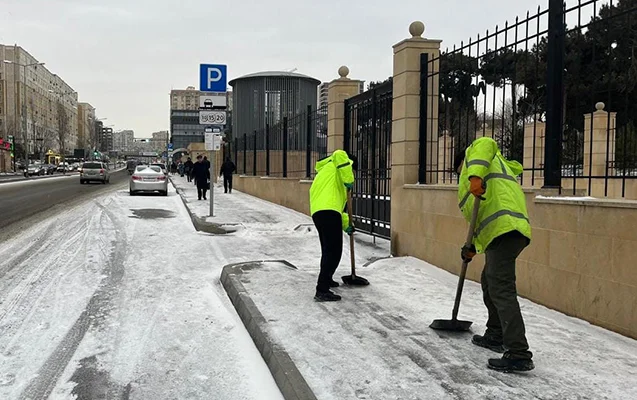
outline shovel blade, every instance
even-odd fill
[[[366,286],[370,284],[368,280],[359,276],[356,276],[349,275],[345,276],[342,276],[342,280],[346,285],[351,286]]]
[[[452,320],[445,320],[439,319],[434,321],[430,324],[430,328],[435,330],[456,331],[469,331],[472,324],[472,321]]]

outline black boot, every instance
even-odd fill
[[[484,336],[478,335],[474,335],[471,342],[476,345],[482,347],[489,349],[498,353],[504,353],[505,351],[502,341],[486,335]]]
[[[330,283],[330,287],[332,288],[339,287],[340,285],[339,283],[333,280]]]
[[[329,291],[325,292],[321,292],[317,291],[314,297],[315,300],[320,302],[339,301],[341,300],[341,296],[333,293],[334,292]]]
[[[534,369],[534,364],[531,358],[515,358],[515,356],[508,352],[505,352],[502,358],[497,359],[488,359],[488,368],[498,371],[505,372],[530,371]]]

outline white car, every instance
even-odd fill
[[[131,196],[133,196],[139,193],[146,193],[159,192],[162,196],[167,196],[168,190],[168,180],[166,175],[159,166],[150,165],[152,166],[140,165],[135,170],[131,176],[129,187],[129,192]]]

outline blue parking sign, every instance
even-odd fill
[[[200,64],[200,91],[211,92],[226,92],[227,86],[227,66],[218,64]]]

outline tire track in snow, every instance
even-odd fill
[[[30,265],[23,265],[13,277],[7,283],[3,290],[7,295],[2,300],[0,310],[0,337],[7,343],[6,337],[18,330],[21,325],[25,323],[28,318],[32,313],[34,306],[48,291],[50,284],[60,267],[64,268],[67,261],[59,257],[60,249],[62,252],[74,247],[84,232],[78,229],[75,234],[69,237],[61,244],[54,242],[40,246],[42,253],[50,255],[42,260],[36,260]],[[2,324],[10,317],[19,322],[15,324]],[[68,227],[73,232],[82,222],[78,222]],[[1,352],[6,352],[9,346],[5,345]],[[38,254],[34,254],[26,259],[36,258]],[[76,246],[76,252],[82,247]],[[60,246],[54,250],[55,245]],[[15,285],[9,286],[16,281]]]
[[[125,232],[123,233],[122,224],[118,222],[113,213],[100,204],[95,203],[108,218],[114,227],[115,238],[109,260],[103,271],[106,276],[102,284],[93,295],[82,313],[39,370],[35,378],[29,383],[20,396],[20,400],[27,400],[46,399],[51,394],[64,370],[72,358],[85,335],[91,327],[98,327],[101,321],[107,312],[107,308],[118,285],[124,275],[124,261],[128,248]]]
[[[0,264],[0,280],[9,272],[17,266],[23,263],[36,255],[41,248],[48,242],[47,240],[48,236],[52,234],[58,226],[55,220],[50,223],[44,232],[34,235],[36,237],[28,247],[14,252],[12,250],[19,246],[17,244],[4,251],[8,254],[14,254],[10,256],[1,263]]]

